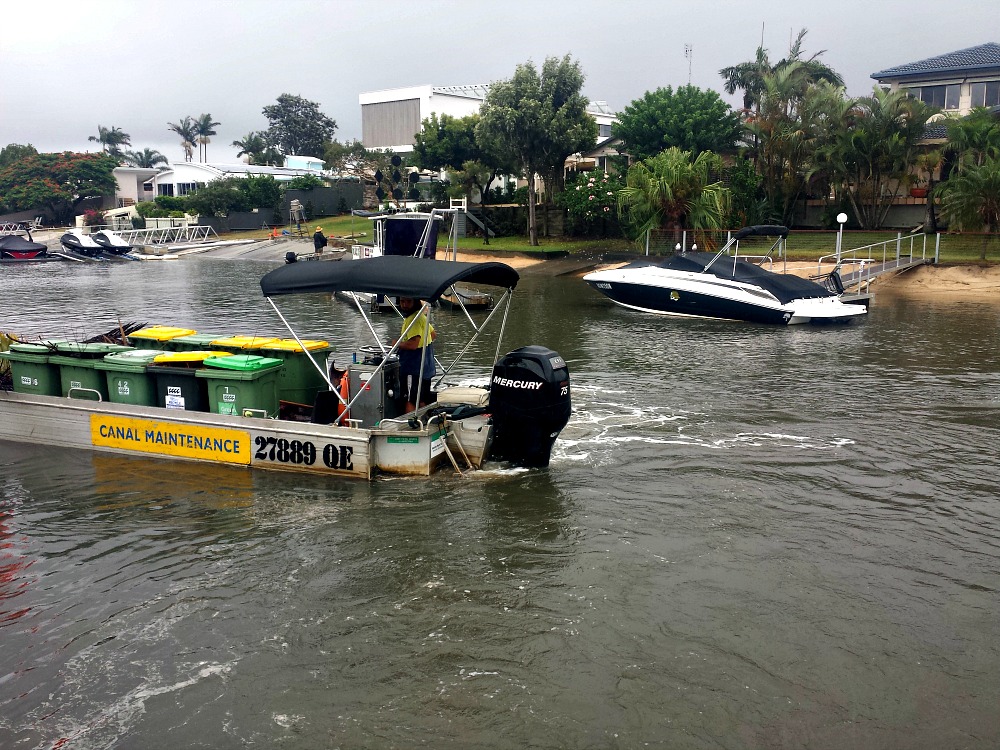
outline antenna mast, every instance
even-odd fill
[[[691,84],[691,67],[693,56],[693,48],[691,44],[684,44],[684,51],[685,57],[688,61],[689,69],[688,82],[688,86],[692,85]]]

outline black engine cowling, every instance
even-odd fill
[[[571,411],[570,382],[568,365],[558,353],[545,347],[533,345],[515,350],[502,357],[494,366],[491,378],[489,404],[494,426],[494,435],[489,457],[498,460],[502,460],[526,467],[544,467],[549,465],[551,449],[559,433],[568,422]]]

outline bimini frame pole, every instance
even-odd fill
[[[321,375],[323,379],[329,386],[331,391],[336,391],[325,368],[319,366],[312,355],[281,313],[273,301],[270,297],[265,297],[283,323],[309,359],[312,364]]]
[[[503,309],[504,313],[503,317],[505,322],[511,299],[512,289],[508,288],[501,299],[493,308],[481,326],[475,330],[475,332],[454,360],[443,373],[439,376],[435,386],[440,385],[443,380],[458,363],[476,340],[487,328],[492,318],[499,310]],[[499,357],[500,340],[502,340],[503,332],[503,325],[502,325],[497,347],[497,354],[495,360]]]

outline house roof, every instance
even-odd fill
[[[1000,44],[992,42],[905,64],[886,69],[872,74],[871,78],[880,81],[887,79],[902,79],[936,77],[958,73],[972,73],[980,71],[1000,70]]]

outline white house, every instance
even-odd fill
[[[367,148],[390,149],[397,153],[412,152],[416,133],[420,132],[422,122],[434,113],[458,118],[478,113],[489,89],[489,84],[471,84],[473,85],[439,86],[425,85],[368,92],[358,95],[362,113],[362,143]],[[598,123],[598,142],[610,137],[612,124],[617,120],[605,101],[592,101],[587,110]]]
[[[243,164],[231,164],[184,162],[173,163],[163,170],[146,170],[151,173],[141,187],[142,200],[151,200],[158,195],[183,196],[194,192],[199,184],[204,184],[221,178],[270,175],[279,181],[288,181],[300,176],[309,175],[320,176],[324,174],[322,160],[314,157],[293,157],[286,157],[286,163],[291,162],[299,166],[274,167]],[[125,171],[136,171],[125,167],[114,170],[121,190]]]

